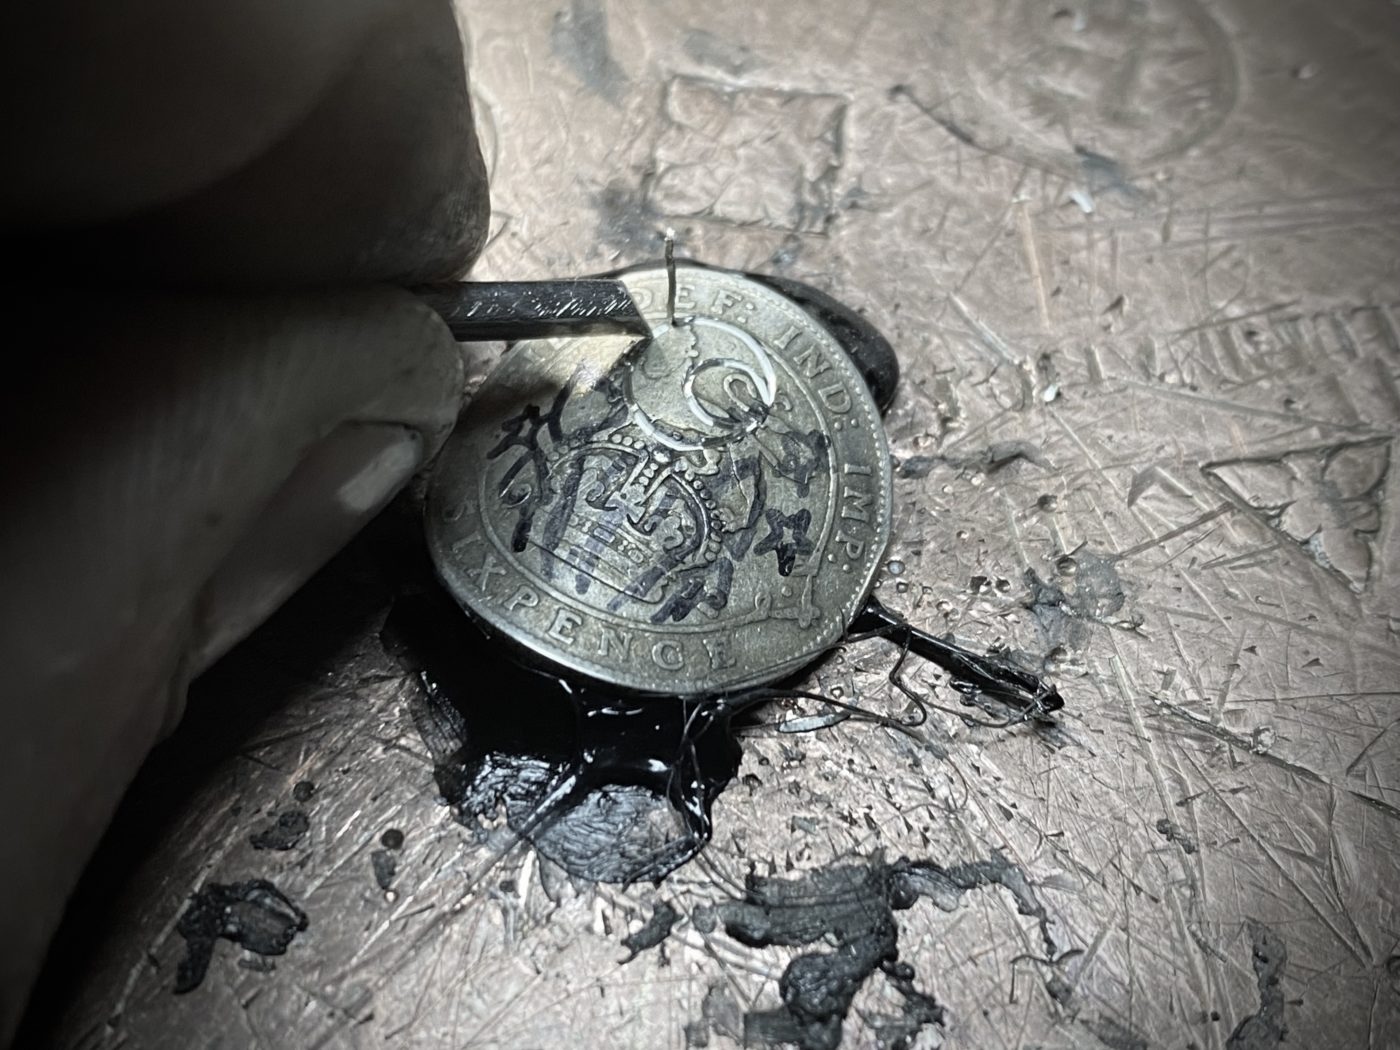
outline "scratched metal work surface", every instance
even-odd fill
[[[495,195],[495,231],[479,275],[524,278],[596,272],[657,256],[656,229],[675,225],[685,252],[713,263],[790,275],[863,309],[900,350],[906,380],[886,423],[897,466],[895,535],[879,597],[924,627],[1041,661],[1066,698],[1061,735],[973,728],[936,711],[918,739],[854,721],[799,736],[763,726],[746,732],[740,776],[716,803],[713,844],[659,887],[575,885],[503,830],[478,843],[437,802],[427,753],[406,711],[407,682],[379,645],[375,617],[327,637],[315,674],[238,677],[250,660],[224,667],[215,702],[268,708],[235,754],[210,763],[115,901],[100,946],[74,980],[64,1046],[735,1046],[745,1014],[779,1006],[778,978],[799,949],[747,947],[699,916],[740,894],[746,872],[787,876],[905,856],[946,866],[985,860],[1024,875],[1047,916],[1047,939],[1005,885],[985,885],[896,913],[900,956],[948,1013],[918,1034],[919,1045],[959,1047],[1275,1047],[1380,1047],[1400,1045],[1400,469],[1394,448],[1400,392],[1400,6],[1382,1],[1178,0],[805,3],[476,0],[465,16]],[[172,996],[182,902],[202,881],[272,878],[311,918],[273,973],[221,942],[202,988]],[[904,711],[884,679],[890,651],[868,642],[817,672],[811,686],[890,714]],[[303,779],[316,782],[307,837],[287,852],[254,851],[248,842]],[[859,990],[844,1026],[848,1046],[877,1045],[899,997],[878,974]],[[681,913],[668,939],[624,965],[621,941],[660,901]],[[385,827],[406,832],[391,892],[376,886],[369,859]]]

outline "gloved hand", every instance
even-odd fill
[[[11,261],[24,264],[30,278],[6,296],[12,373],[0,393],[6,435],[0,455],[0,794],[8,810],[0,880],[0,1045],[10,1037],[73,883],[144,755],[180,716],[188,681],[260,622],[382,506],[445,437],[461,401],[461,357],[443,323],[395,284],[452,278],[472,262],[483,241],[488,214],[486,175],[473,129],[459,32],[448,0],[249,0],[236,4],[203,0],[63,1],[12,11],[0,40],[9,146],[1,207]]]

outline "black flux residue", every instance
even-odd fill
[[[1122,165],[1113,158],[1082,145],[1076,145],[1073,150],[1087,178],[1091,192],[1098,193],[1109,191],[1117,192],[1130,199],[1141,199],[1145,193],[1132,183]]]
[[[599,0],[572,0],[568,11],[556,14],[551,33],[551,49],[579,78],[586,88],[616,105],[620,102],[628,80],[626,73],[611,53],[606,12]]]
[[[684,1033],[688,1050],[701,1050],[709,1046],[711,1031],[737,1042],[741,1041],[743,1036],[743,1016],[737,1000],[727,982],[721,979],[711,983],[702,1002],[701,1017],[684,1025]]]
[[[739,76],[749,71],[758,63],[753,51],[744,45],[730,41],[705,29],[690,29],[682,39],[682,46],[686,54],[695,61],[720,69],[732,76]]]
[[[1288,1029],[1284,1019],[1284,1001],[1281,980],[1287,957],[1286,945],[1278,935],[1262,923],[1250,919],[1248,925],[1252,943],[1252,959],[1259,990],[1260,1006],[1258,1011],[1240,1022],[1226,1042],[1227,1050],[1273,1050],[1285,1041]]]
[[[1169,841],[1178,844],[1185,853],[1190,854],[1197,852],[1198,845],[1194,837],[1169,818],[1161,818],[1156,822],[1155,829]]]
[[[384,831],[380,838],[380,843],[383,848],[373,851],[370,858],[372,870],[377,884],[381,890],[389,891],[397,871],[397,851],[401,849],[405,839],[403,831],[394,827]]]
[[[1088,640],[1091,625],[1121,611],[1126,603],[1125,588],[1117,571],[1115,559],[1081,547],[1068,557],[1067,563],[1073,566],[1073,583],[1069,588],[1056,581],[1042,579],[1034,569],[1026,569],[1025,580],[1030,592],[1025,607],[1030,611],[1046,640],[1047,646],[1082,649]]]
[[[293,807],[280,812],[277,817],[261,830],[249,837],[254,849],[284,851],[294,848],[309,830],[309,817],[305,811]]]
[[[185,941],[186,955],[178,966],[174,988],[177,994],[190,992],[204,980],[217,939],[225,938],[260,956],[283,955],[298,932],[308,929],[308,916],[270,881],[255,879],[231,884],[211,883],[192,896],[189,906],[175,928]]]
[[[680,918],[680,914],[669,902],[659,901],[654,907],[652,915],[642,927],[624,938],[622,944],[629,952],[623,963],[632,962],[641,952],[660,945],[669,935],[671,931]]]
[[[902,458],[895,467],[895,476],[902,480],[920,480],[927,477],[942,460],[939,457],[919,454]]]
[[[621,697],[604,689],[524,667],[503,656],[504,642],[487,637],[441,590],[427,589],[399,597],[382,632],[386,646],[422,686],[411,702],[411,715],[433,758],[435,779],[456,820],[486,841],[491,821],[502,811],[509,827],[573,876],[598,882],[656,881],[695,855],[710,838],[710,805],[736,773],[741,753],[728,725],[733,709],[722,702]]]
[[[1026,463],[1045,469],[1054,469],[1036,446],[1024,441],[995,442],[984,448],[964,454],[944,454],[936,455],[918,454],[904,458],[895,469],[896,477],[902,480],[926,478],[939,463],[961,471],[972,471],[993,475],[1017,463]]]
[[[622,696],[603,686],[527,667],[506,657],[510,644],[479,629],[439,587],[425,587],[398,598],[382,632],[384,644],[421,686],[411,701],[411,714],[434,762],[434,780],[457,821],[486,843],[494,820],[503,812],[507,825],[572,876],[597,882],[657,881],[701,851],[711,835],[711,804],[737,773],[741,752],[732,730],[733,717],[754,701],[790,694],[781,687],[704,700]],[[965,702],[996,713],[1000,721],[979,723],[1001,728],[1025,721],[1044,726],[1064,702],[1053,688],[1002,659],[977,654],[915,628],[872,598],[852,625],[849,637],[881,636],[904,649],[900,664],[912,653],[946,668]],[[893,674],[895,684],[923,706],[938,706],[914,694]]]
[[[743,898],[702,909],[693,917],[697,929],[707,933],[719,924],[733,938],[752,947],[821,945],[835,949],[801,954],[787,966],[778,984],[783,1005],[774,1009],[750,1011],[744,1018],[744,1043],[795,1044],[805,1050],[830,1050],[840,1045],[845,1020],[858,991],[879,969],[902,1001],[901,1013],[871,1019],[882,1046],[907,1046],[924,1027],[943,1023],[943,1009],[932,996],[917,987],[915,969],[899,960],[896,912],[908,909],[922,897],[947,911],[955,910],[966,890],[996,884],[1011,892],[1021,914],[1037,918],[1049,958],[1057,954],[1047,914],[1023,872],[998,853],[990,859],[945,867],[930,861],[901,860],[889,865],[878,857],[865,864],[836,866],[790,880],[749,875]]]
[[[1084,1025],[1107,1050],[1152,1050],[1149,1040],[1116,1018],[1102,1015],[1083,1020]]]
[[[370,857],[371,865],[375,880],[380,889],[386,891],[391,890],[392,882],[397,872],[397,860],[393,852],[386,849],[373,850]]]
[[[909,690],[899,675],[904,659],[911,653],[938,665],[950,674],[952,687],[963,695],[966,702],[975,704],[989,699],[1011,709],[1015,714],[999,723],[986,723],[1002,727],[1024,721],[1047,723],[1051,714],[1063,708],[1064,702],[1056,690],[1034,675],[999,657],[977,654],[946,639],[939,638],[909,623],[871,596],[850,627],[848,637],[883,637],[902,648],[903,656],[890,675],[891,682],[919,706],[938,707]],[[961,715],[965,721],[975,721],[967,715]]]

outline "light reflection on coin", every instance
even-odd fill
[[[889,539],[892,468],[876,405],[846,353],[827,331],[784,296],[738,275],[685,266],[679,270],[676,325],[667,324],[664,269],[636,271],[623,278],[653,329],[653,340],[635,352],[630,338],[597,336],[521,342],[508,353],[471,402],[438,463],[429,494],[427,537],[437,569],[455,598],[471,613],[544,659],[627,689],[678,696],[713,694],[769,682],[804,665],[840,638],[867,593]]]

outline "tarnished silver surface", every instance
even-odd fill
[[[657,226],[676,225],[687,253],[728,267],[786,272],[862,308],[899,349],[907,378],[886,424],[896,459],[894,538],[877,594],[916,622],[979,646],[999,642],[1045,662],[1066,701],[1059,744],[1030,731],[973,730],[937,714],[919,741],[854,721],[800,736],[769,725],[748,732],[741,778],[715,803],[713,844],[658,888],[573,885],[507,835],[475,843],[435,803],[430,767],[405,708],[410,687],[368,626],[307,677],[279,687],[281,706],[204,775],[133,881],[111,896],[110,926],[75,981],[61,1046],[681,1047],[700,1021],[713,1049],[737,1046],[743,1011],[775,1007],[790,949],[754,949],[691,921],[699,906],[736,895],[747,872],[785,874],[899,854],[951,863],[1003,855],[1036,887],[1065,960],[1047,968],[1039,930],[999,885],[899,913],[899,950],[949,1016],[921,1040],[954,1048],[1272,1048],[1267,1035],[1229,1042],[1238,1026],[1263,1012],[1288,1026],[1287,1047],[1380,1049],[1400,1044],[1400,592],[1400,493],[1393,447],[1400,420],[1400,7],[1375,0],[1289,5],[1270,0],[799,4],[563,0],[555,6],[481,0],[463,11],[494,176],[496,223],[481,278],[591,273],[655,256]],[[202,989],[180,999],[169,994],[184,896],[203,881],[270,876],[310,914],[311,925],[269,974],[246,969],[223,943]],[[882,676],[892,655],[872,642],[820,667],[809,685],[888,713],[901,710]],[[308,838],[288,854],[254,853],[247,840],[303,776],[318,781]],[[625,965],[619,941],[660,899],[682,914],[668,941]],[[877,1019],[898,1005],[878,979],[861,990],[845,1030],[849,1046],[878,1046]],[[392,899],[374,885],[368,856],[387,825],[407,831]],[[1252,952],[1261,930],[1287,947],[1275,984],[1260,980]],[[821,709],[801,702],[770,713],[790,726]],[[250,682],[236,677],[223,688],[230,706],[250,703]]]
[[[678,270],[670,320],[666,269],[630,272],[623,280],[653,329],[651,339],[592,337],[519,343],[505,356],[473,398],[435,468],[427,506],[428,545],[441,576],[462,606],[545,660],[629,689],[675,696],[702,695],[770,682],[810,661],[840,638],[868,592],[888,543],[892,481],[888,448],[874,401],[840,344],[804,311],[768,288],[732,274],[682,265]]]

